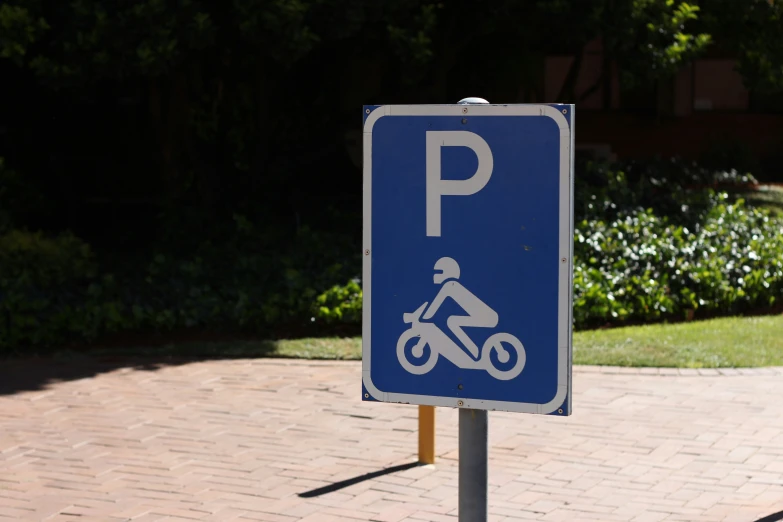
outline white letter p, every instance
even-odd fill
[[[427,236],[441,237],[441,196],[448,195],[460,195],[465,196],[474,194],[481,190],[488,182],[493,170],[493,157],[490,149],[486,141],[475,133],[464,131],[427,131],[426,136],[426,226]],[[445,146],[458,146],[467,147],[474,151],[478,159],[478,166],[474,176],[464,180],[441,180],[441,148]]]

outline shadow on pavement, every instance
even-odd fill
[[[766,516],[755,521],[753,522],[779,522],[783,521],[783,511],[779,511],[781,512],[774,513],[770,515]]]
[[[0,395],[8,395],[21,392],[42,390],[57,382],[77,380],[125,368],[146,371],[153,371],[167,367],[208,360],[228,359],[279,358],[320,358],[307,354],[297,356],[280,353],[278,339],[289,340],[307,338],[336,337],[355,337],[362,333],[351,325],[327,329],[319,328],[302,329],[284,328],[261,335],[238,335],[211,331],[203,329],[190,329],[161,333],[122,333],[106,336],[91,343],[74,345],[39,352],[22,350],[11,354],[0,353]],[[339,357],[324,357],[337,361]]]
[[[144,371],[155,371],[168,366],[174,366],[198,361],[201,358],[147,357],[82,357],[0,360],[0,396],[29,391],[39,391],[59,382],[79,380],[125,368]]]
[[[361,475],[325,486],[297,494],[301,498],[310,498],[315,497],[329,493],[369,480],[382,476],[414,468],[425,464],[417,462],[404,464],[390,467],[377,471]]]
[[[156,344],[148,343],[138,346],[123,346],[78,350],[66,350],[38,356],[17,358],[0,358],[0,395],[9,395],[21,392],[42,390],[57,382],[78,380],[126,368],[143,371],[154,371],[170,366],[175,366],[207,360],[228,359],[244,359],[273,357],[280,358],[275,341],[239,341],[209,342],[188,342],[172,344]]]

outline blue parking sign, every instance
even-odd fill
[[[363,400],[559,415],[571,414],[573,195],[573,105],[416,105],[412,106],[364,106],[363,353]]]

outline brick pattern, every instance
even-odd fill
[[[75,380],[51,383],[44,389],[0,396],[0,520],[103,521],[294,521],[457,522],[457,411],[437,409],[438,463],[380,476],[322,495],[302,499],[301,493],[416,459],[416,407],[360,402],[360,363],[265,360],[200,361],[162,368],[126,367]],[[574,416],[566,418],[500,413],[490,414],[490,512],[492,521],[626,521],[751,522],[783,509],[783,369],[729,370],[685,370],[578,367],[575,372]]]

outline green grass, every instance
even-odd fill
[[[361,360],[361,338],[334,338],[311,338],[292,340],[270,341],[225,341],[191,342],[150,346],[139,346],[103,348],[89,350],[89,356],[142,356],[197,357],[241,358],[267,357],[324,360]],[[57,355],[66,357],[71,356],[73,352],[63,351]]]
[[[579,332],[574,335],[574,364],[631,366],[640,367],[665,367],[698,368],[783,366],[783,315],[758,317],[726,318],[667,325],[663,324]]]
[[[775,215],[783,217],[783,187],[772,185],[762,185],[756,190],[738,193],[743,198],[750,204],[755,206],[767,208]]]
[[[674,324],[660,324],[577,332],[574,336],[574,364],[658,367],[705,368],[736,367],[783,366],[783,315],[774,316],[729,318]],[[357,360],[361,358],[361,340],[357,338],[321,338],[277,341],[242,341],[176,344],[151,347],[114,348],[98,351],[95,355],[140,355],[241,358],[250,357],[272,357],[341,360]]]

